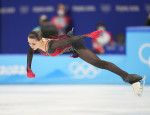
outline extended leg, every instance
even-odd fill
[[[79,55],[80,58],[89,63],[93,65],[102,69],[105,69],[110,71],[120,76],[121,76],[124,81],[129,83],[132,84],[136,82],[140,82],[138,81],[142,80],[142,77],[138,75],[134,74],[129,74],[118,67],[114,64],[110,62],[105,61],[98,58],[94,53],[89,50],[90,49],[84,48],[86,49],[78,49]]]
[[[112,72],[117,74],[117,75],[121,76],[124,81],[129,83],[132,84],[133,89],[135,94],[140,96],[142,92],[141,89],[140,80],[141,82],[142,78],[145,83],[145,77],[144,80],[141,76],[134,74],[129,74],[126,72],[122,70],[118,67],[112,63],[99,59],[95,54],[86,48],[82,49],[78,49],[79,55],[80,58],[89,63],[99,68],[108,70]]]

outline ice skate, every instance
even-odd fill
[[[68,36],[73,37],[74,32],[73,34],[74,27],[73,29],[72,27],[72,31],[71,29],[67,34]]]
[[[142,94],[145,83],[146,76],[143,76],[145,77],[141,80],[132,84],[132,86],[133,90],[136,95],[141,96]],[[142,83],[141,84],[141,82],[142,82]]]
[[[139,96],[141,96],[145,82],[145,77],[146,79],[145,75],[143,79],[141,76],[134,74],[130,74],[123,80],[126,82],[130,83],[132,85],[134,93]],[[140,83],[143,81],[143,84]]]

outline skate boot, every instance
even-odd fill
[[[66,34],[70,37],[73,37],[73,33],[74,35],[73,30],[75,28],[71,28],[73,29],[71,30]]]
[[[143,79],[141,76],[134,74],[130,74],[123,80],[126,82],[130,83],[131,84],[135,94],[139,96],[143,95],[142,94],[143,89],[145,82],[146,76],[145,78],[145,75]],[[142,80],[143,82],[141,85]]]
[[[74,49],[75,50],[71,52],[73,53],[70,57],[74,58],[78,58],[79,56],[78,51]],[[72,28],[72,30],[71,30],[66,34],[70,37],[73,37],[74,33],[73,31],[74,28]]]

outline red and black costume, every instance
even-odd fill
[[[141,80],[142,78],[142,77],[135,74],[129,74],[121,69],[115,65],[113,63],[102,60],[92,52],[84,46],[81,40],[88,37],[94,38],[98,37],[100,32],[103,32],[99,30],[99,31],[92,32],[91,34],[82,35],[76,36],[63,35],[59,36],[51,36],[51,39],[48,43],[47,41],[47,46],[48,48],[46,52],[43,52],[43,51],[39,49],[42,54],[46,56],[55,56],[64,53],[66,49],[73,49],[71,50],[75,53],[82,59],[88,63],[92,64],[94,66],[99,68],[108,70],[120,76],[124,81],[129,83],[131,84]],[[31,70],[31,65],[33,54],[34,51],[30,48],[28,52],[27,61],[27,76],[33,78],[31,77],[35,77],[35,75]],[[57,38],[56,40],[53,38]]]
[[[70,56],[75,58],[78,57],[79,53],[77,50],[80,49],[84,49],[86,48],[83,43],[82,39],[85,38],[89,37],[94,38],[99,36],[99,33],[103,32],[99,30],[94,32],[93,32],[89,34],[84,35],[74,36],[72,35],[72,31],[66,35],[62,35],[50,36],[51,37],[46,39],[49,39],[46,44],[45,47],[48,47],[46,52],[40,49],[37,50],[43,55],[46,56],[56,56],[60,54],[62,54],[68,52],[72,52],[73,54],[73,56]],[[35,77],[35,76],[31,70],[31,64],[34,51],[30,47],[28,51],[27,62],[27,66],[28,64],[27,71],[28,71],[27,76],[30,77]]]
[[[69,36],[65,35],[61,35],[63,36],[59,36],[58,39],[51,39],[46,42],[45,49],[47,49],[47,51],[46,52],[40,49],[37,50],[43,55],[46,56],[56,56],[64,53],[71,52],[74,54],[70,57],[77,58],[78,57],[77,52],[77,50],[71,45],[66,46],[62,47],[55,48],[51,46],[54,42],[55,45],[59,44],[56,42],[58,44],[55,44],[55,41],[67,38]],[[78,43],[80,42],[79,40]]]

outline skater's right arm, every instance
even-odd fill
[[[35,51],[31,49],[33,48],[29,48],[27,56],[27,77],[34,78],[35,76],[36,75],[32,72],[31,67],[32,60],[34,52]]]

